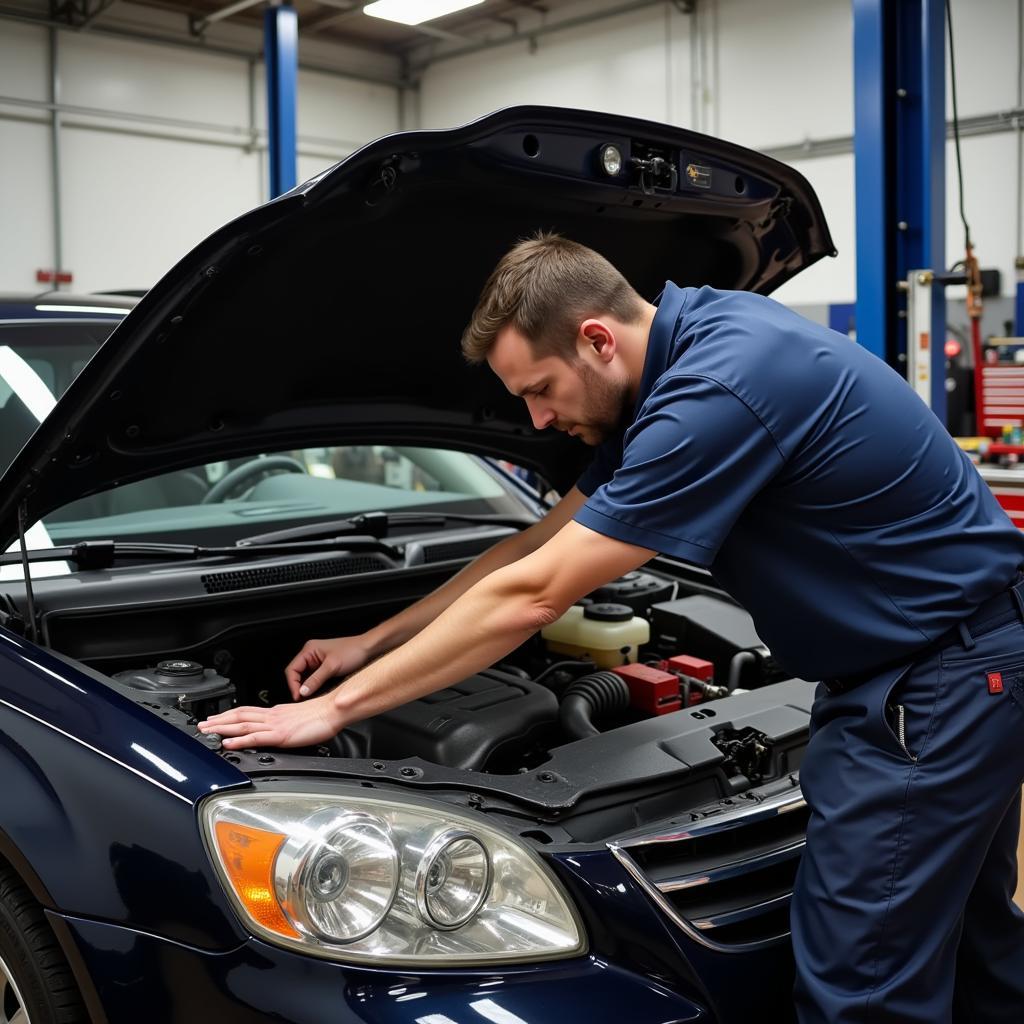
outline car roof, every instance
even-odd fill
[[[50,319],[79,318],[83,316],[112,317],[123,317],[138,301],[137,297],[115,292],[80,294],[52,290],[36,293],[0,292],[0,320]]]

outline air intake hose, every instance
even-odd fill
[[[559,715],[561,726],[572,739],[580,739],[599,734],[600,730],[594,725],[592,719],[616,711],[625,711],[630,705],[630,693],[626,682],[618,675],[610,671],[600,671],[585,676],[575,681],[567,687],[560,702]]]

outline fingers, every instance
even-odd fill
[[[238,707],[213,715],[197,724],[200,731],[207,732],[218,731],[221,726],[243,720],[246,716],[259,710],[252,707]]]
[[[286,734],[283,729],[272,724],[272,710],[252,707],[241,707],[212,717],[200,723],[198,727],[203,733],[214,732],[223,737],[223,746],[228,749],[233,749],[260,746],[277,746],[285,742]]]
[[[285,668],[286,681],[293,700],[299,700],[301,691],[303,674],[313,665],[318,663],[320,659],[316,654],[312,646],[312,642],[308,642]]]
[[[266,727],[266,721],[244,720],[236,723],[226,723],[218,726],[214,731],[219,735],[226,737],[231,737],[242,736],[254,730]]]
[[[304,701],[297,704],[283,704],[268,708],[252,707],[237,708],[212,717],[198,724],[203,733],[215,732],[223,737],[223,747],[230,749],[260,746],[290,747],[315,745],[336,734],[344,726],[344,717],[333,705],[329,698],[312,701]]]
[[[242,749],[250,747],[273,747],[283,745],[285,737],[277,730],[264,730],[262,731],[254,731],[238,737],[225,739],[222,744],[226,749]]]
[[[335,674],[335,670],[334,665],[325,660],[314,672],[310,674],[300,686],[299,691],[300,696],[306,697],[314,693],[322,686],[324,682]]]

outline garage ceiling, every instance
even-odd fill
[[[400,57],[432,40],[453,43],[468,43],[520,35],[526,21],[535,29],[553,9],[566,6],[572,0],[485,0],[473,7],[415,26],[407,26],[363,14],[364,0],[294,0],[293,5],[298,15],[300,36],[349,45],[376,52]],[[96,0],[67,0],[59,5],[54,15],[61,20],[94,23],[115,3],[119,7],[146,7],[184,14],[194,36],[201,37],[215,23],[261,29],[267,0]]]

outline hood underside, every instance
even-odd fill
[[[784,165],[748,150],[680,129],[598,113],[532,107],[506,109],[458,130],[400,133],[376,141],[296,190],[226,225],[185,257],[131,312],[72,385],[4,476],[0,515],[7,544],[15,537],[17,506],[24,501],[29,523],[68,501],[134,479],[247,453],[343,442],[436,444],[504,457],[539,470],[559,488],[570,484],[589,455],[581,442],[532,428],[523,403],[510,395],[487,368],[466,366],[458,341],[489,272],[512,243],[538,229],[555,230],[603,253],[648,300],[670,281],[768,292],[834,249],[820,206],[805,178]],[[602,169],[599,153],[610,142],[622,152],[624,170],[614,179]]]

